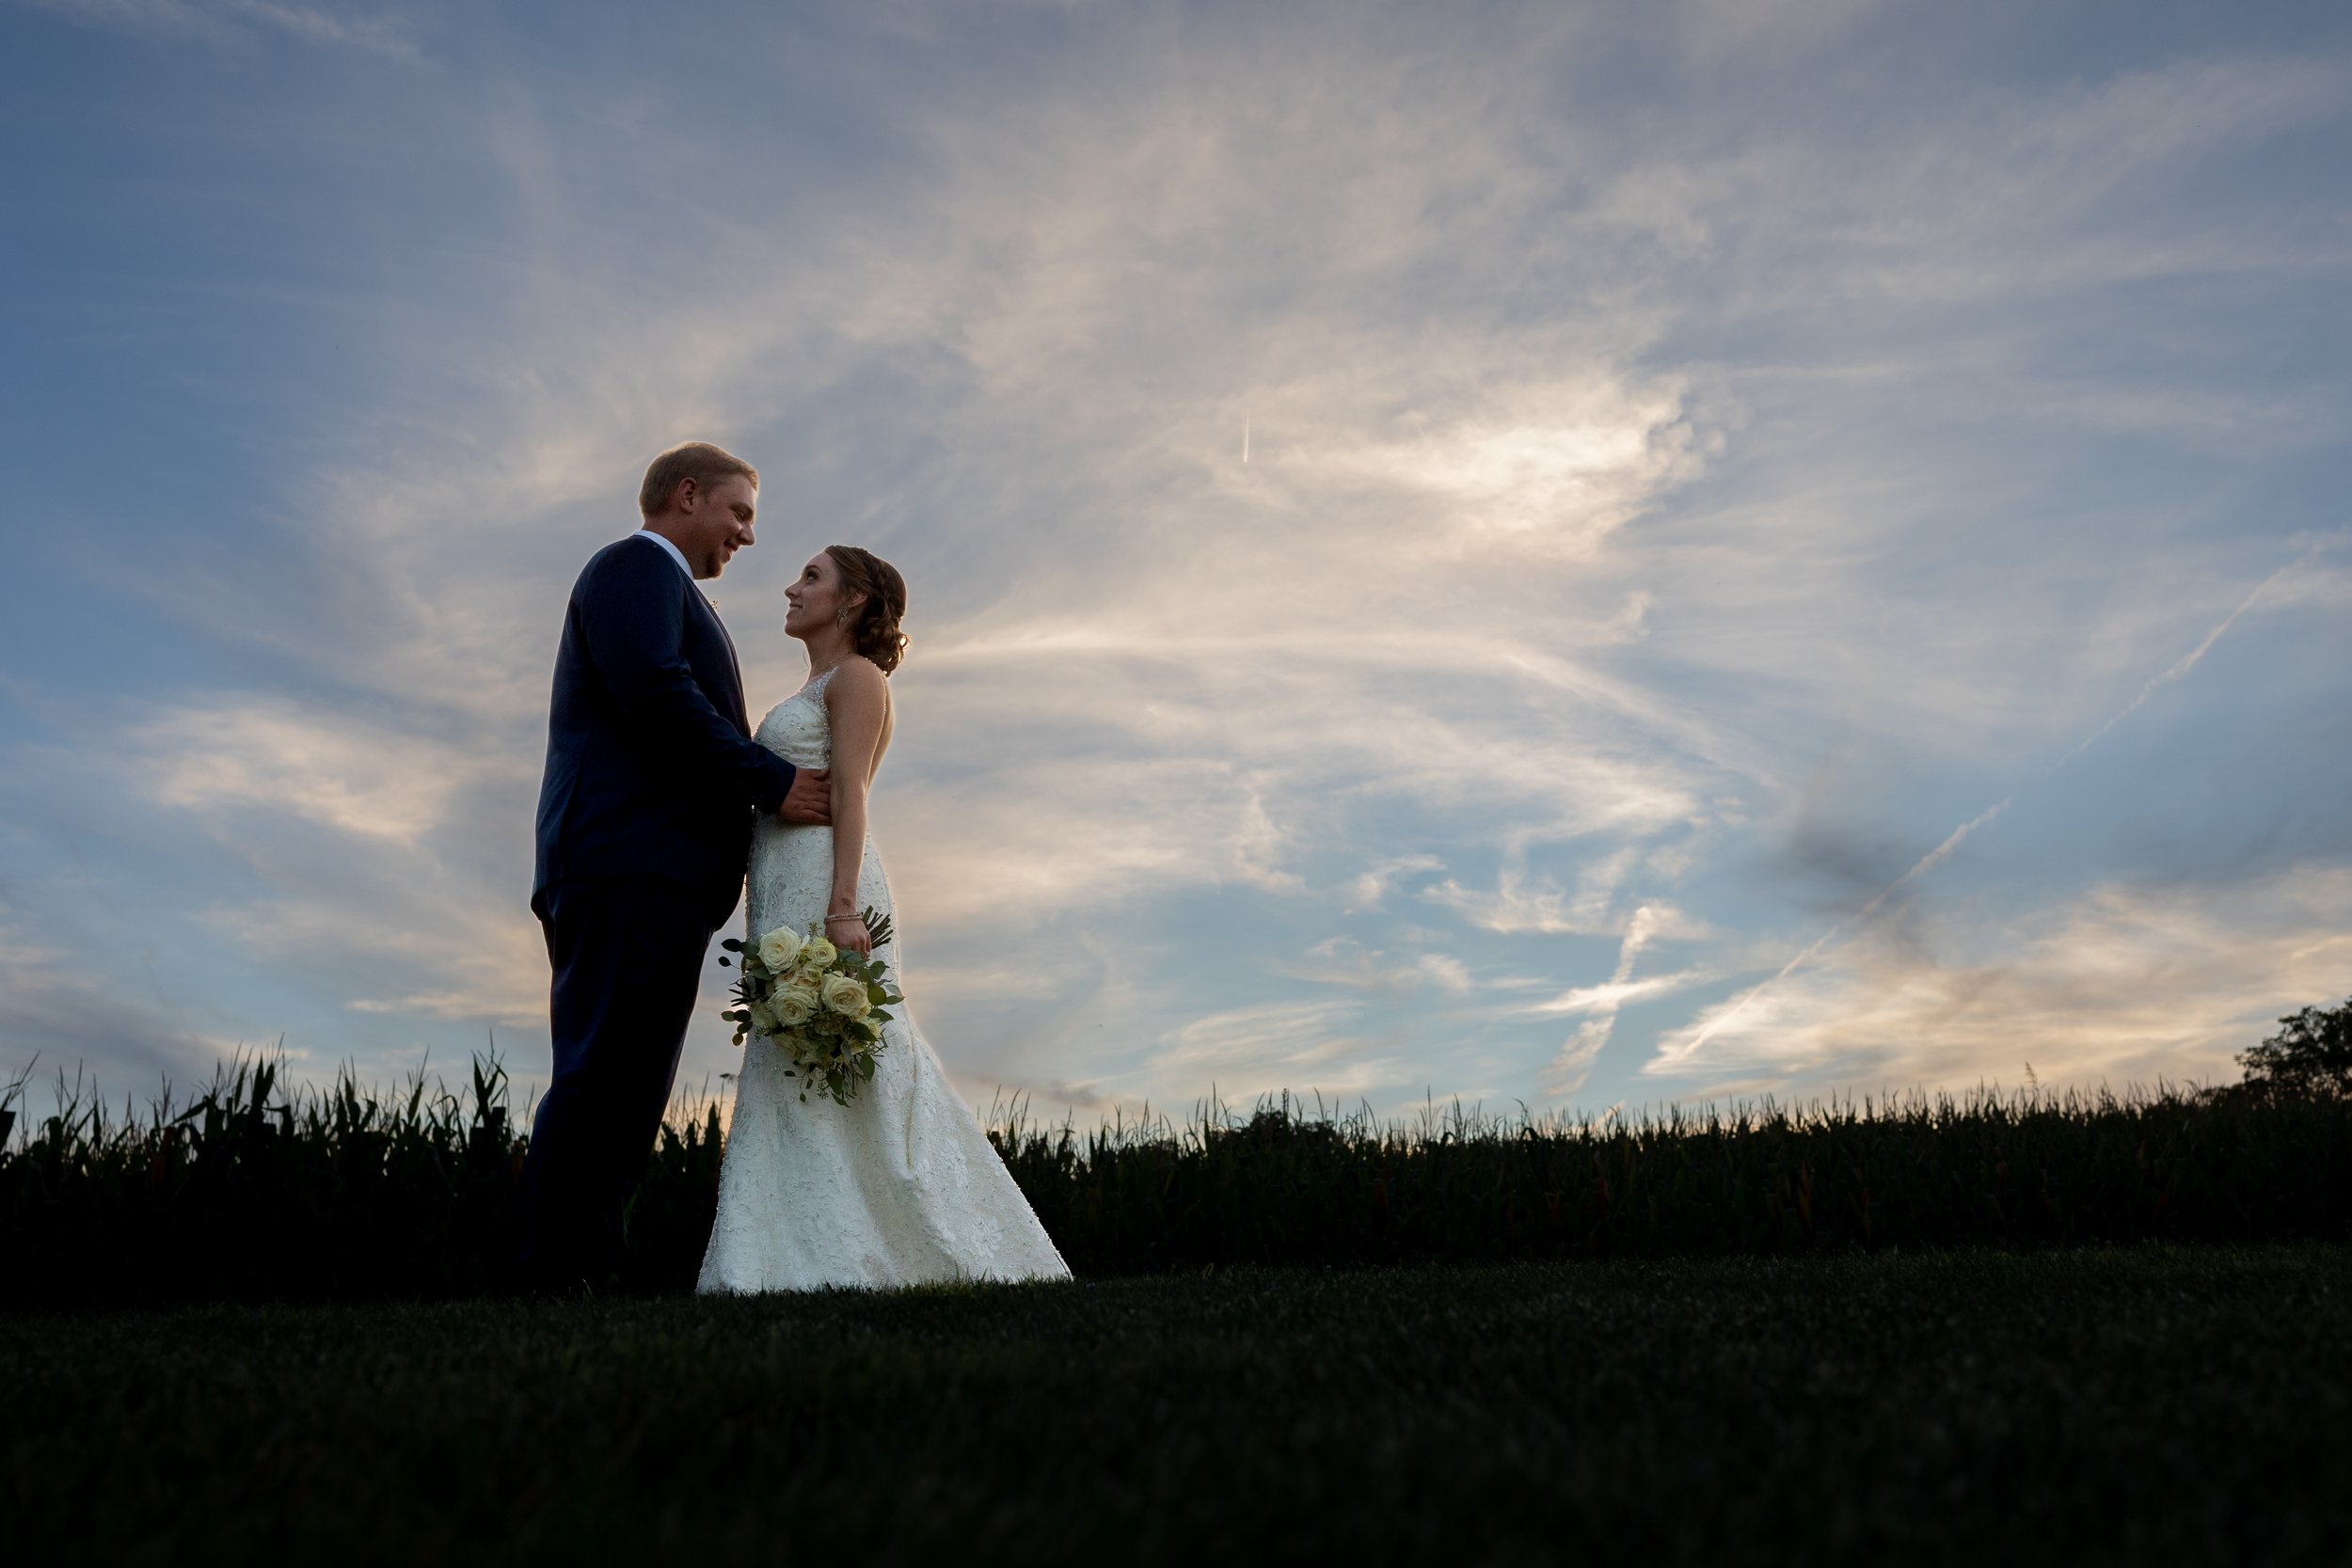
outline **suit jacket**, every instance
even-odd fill
[[[712,608],[660,544],[634,535],[607,546],[592,558],[573,587],[555,664],[547,759],[537,815],[537,850],[532,905],[544,917],[546,892],[560,881],[651,875],[682,882],[711,900],[713,926],[723,920],[741,892],[755,813],[777,810],[796,777],[792,765],[752,739],[735,648]]]

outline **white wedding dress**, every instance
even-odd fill
[[[1067,1278],[1070,1270],[903,1006],[885,1025],[874,1076],[845,1107],[817,1086],[804,1102],[781,1048],[755,1035],[746,1043],[724,1148],[716,1221],[697,1286],[704,1292],[759,1292],[842,1287],[892,1287],[953,1280]],[[833,879],[832,829],[791,825],[763,815],[755,832],[749,873],[748,931],[753,937],[782,926],[803,932],[824,915]],[[829,767],[832,738],[823,696],[830,671],[770,711],[755,738],[800,768]],[[861,906],[890,913],[893,895],[871,838],[867,839],[857,888]],[[894,941],[878,950],[909,995]]]

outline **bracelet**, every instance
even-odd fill
[[[825,923],[830,924],[841,921],[850,921],[863,923],[861,916],[852,914],[845,914],[841,915],[830,915],[825,918]]]

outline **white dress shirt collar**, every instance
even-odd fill
[[[676,564],[691,583],[694,578],[694,574],[682,551],[670,540],[650,529],[640,529],[639,536],[649,540],[659,546]]]

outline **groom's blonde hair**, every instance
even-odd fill
[[[639,497],[641,515],[652,518],[666,510],[679,483],[692,478],[700,489],[707,489],[713,483],[727,477],[741,476],[756,487],[760,480],[755,468],[716,445],[701,442],[686,442],[658,455],[645,472]]]

